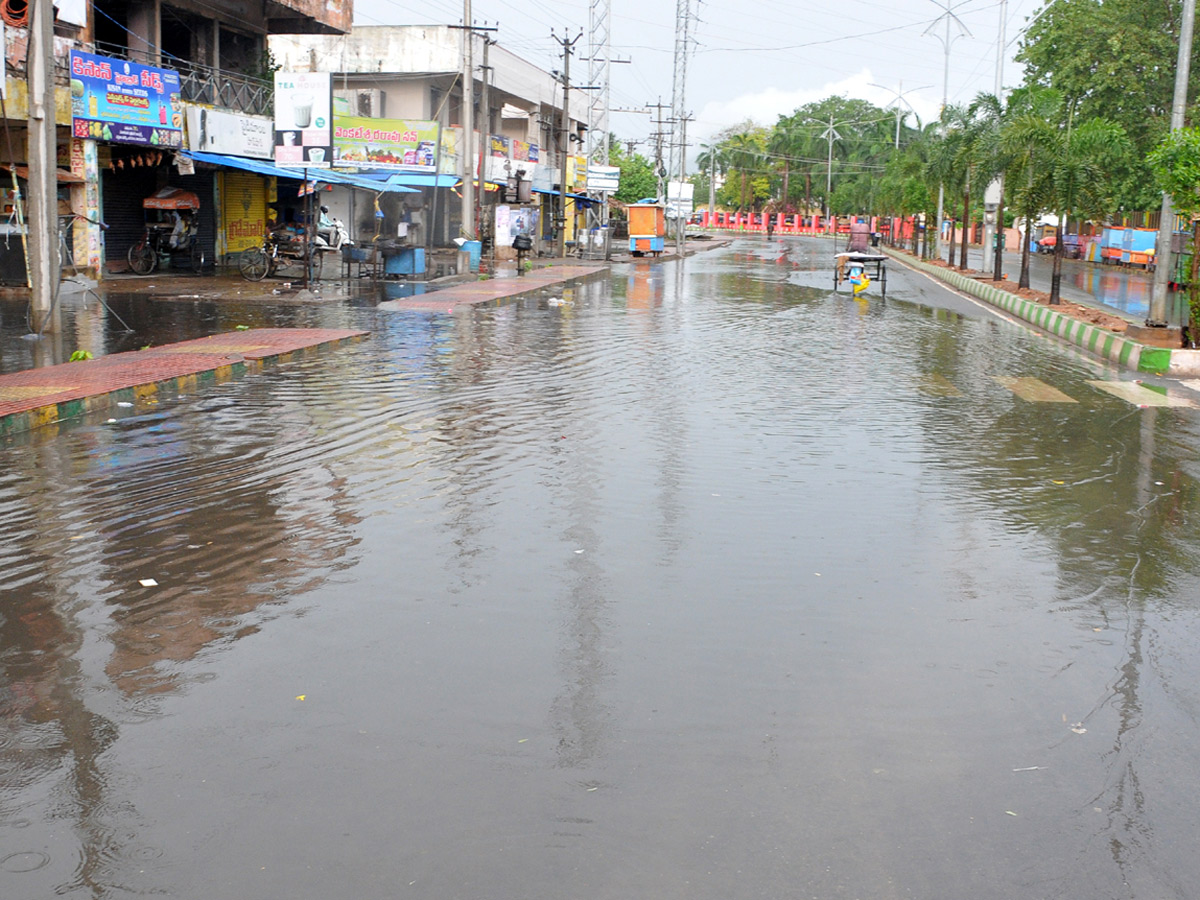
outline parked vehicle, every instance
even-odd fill
[[[304,275],[306,261],[309,267],[308,276],[310,280],[320,280],[326,254],[336,254],[333,259],[340,259],[341,248],[353,244],[341,219],[329,218],[327,208],[321,207],[322,216],[312,240],[306,246],[304,230],[283,226],[268,231],[261,246],[243,251],[238,260],[239,270],[246,280],[257,281],[284,272],[298,278]]]
[[[127,256],[131,269],[138,275],[148,276],[160,266],[183,267],[199,272],[205,264],[205,256],[199,242],[197,213],[201,206],[199,198],[195,193],[174,187],[165,187],[143,201],[143,207],[146,212],[146,229],[142,239],[130,247]]]

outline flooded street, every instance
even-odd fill
[[[350,307],[218,307],[191,324],[192,303],[158,304],[130,318],[170,321],[172,341],[246,324],[366,328],[371,338],[186,395],[123,408],[0,444],[0,898],[39,900],[162,896],[211,900],[370,898],[689,898],[1189,898],[1200,877],[1192,781],[1200,762],[1200,531],[1196,516],[1200,409],[1138,407],[1100,385],[1136,378],[1032,333],[893,264],[886,293],[832,294],[831,245],[816,239],[751,239],[677,263],[620,265],[607,277],[493,308],[438,315]],[[1157,378],[1172,398],[1200,396]]]

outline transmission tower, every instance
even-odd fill
[[[692,12],[692,0],[677,0],[676,17],[676,35],[672,92],[671,138],[669,173],[670,181],[682,183],[685,177],[686,163],[686,123],[688,118],[685,105],[688,55],[690,51],[690,39]],[[677,242],[682,245],[684,216],[677,218]]]
[[[609,165],[609,119],[611,52],[611,0],[589,0],[589,84],[594,88],[591,93],[588,115],[588,167]],[[607,258],[609,245],[608,236],[608,203],[605,195],[604,202],[590,206],[586,217],[588,241],[586,254],[590,258]],[[600,235],[601,245],[595,246],[592,235]]]

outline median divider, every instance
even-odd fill
[[[932,265],[884,246],[883,251],[897,262],[928,275],[943,283],[984,302],[1088,352],[1134,371],[1161,375],[1184,376],[1200,375],[1200,351],[1147,346],[1110,330],[1056,311],[1051,307],[1022,298],[1015,294],[946,268]]]

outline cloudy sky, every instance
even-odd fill
[[[749,118],[765,126],[801,104],[836,94],[864,98],[882,106],[895,101],[895,92],[903,87],[905,99],[925,122],[936,116],[943,96],[945,21],[935,27],[936,37],[925,33],[949,5],[969,34],[952,23],[948,86],[949,102],[961,102],[994,88],[1001,4],[993,0],[691,0],[699,21],[693,26],[694,50],[688,61],[686,108],[696,117],[687,134],[692,147],[723,128]],[[612,107],[630,109],[671,100],[676,6],[672,0],[612,0],[612,54],[631,63],[612,66]],[[588,0],[471,0],[474,22],[495,25],[500,44],[547,69],[560,68],[559,47],[551,34],[586,32],[576,47],[587,56]],[[425,0],[419,5],[403,0],[355,0],[355,25],[461,23],[464,9],[461,0]],[[1004,85],[1017,85],[1022,74],[1013,59],[1024,24],[1043,6],[1043,0],[1008,0],[1006,11],[1008,47],[1004,67]],[[649,116],[614,112],[610,127],[623,139],[644,139],[652,130]],[[575,60],[571,73],[586,77],[586,63]]]

